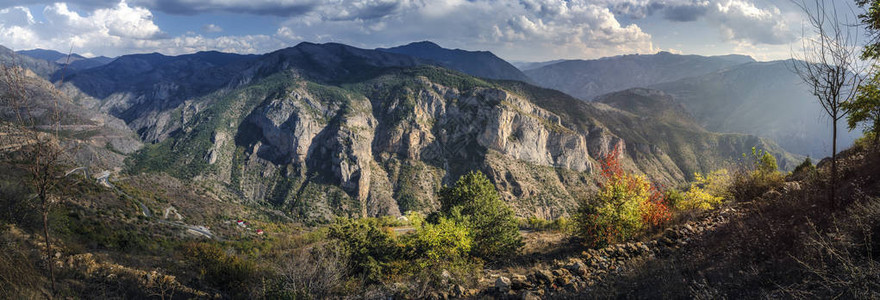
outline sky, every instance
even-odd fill
[[[526,0],[518,1],[472,0],[116,0],[0,0],[0,45],[17,50],[40,48],[93,56],[117,56],[126,54],[157,52],[170,56],[208,50],[242,53],[265,53],[292,46],[304,41],[317,43],[336,42],[364,48],[389,47],[417,41],[430,40],[444,47],[471,50],[488,50],[507,60],[524,62],[560,59],[589,59],[626,54],[651,54],[659,51],[705,55],[744,54],[759,60],[788,59],[794,46],[799,45],[805,28],[803,12],[789,0]],[[844,12],[853,12],[848,0],[833,0]]]

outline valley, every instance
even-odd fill
[[[16,52],[0,46],[0,62],[4,62],[0,114],[0,231],[0,293],[15,298],[256,299],[393,298],[566,299],[571,298],[830,297],[859,298],[876,296],[877,273],[870,253],[878,220],[878,148],[869,135],[841,131],[840,176],[830,180],[829,124],[817,120],[823,111],[783,61],[760,62],[745,55],[704,56],[663,53],[525,64],[522,71],[491,52],[447,49],[427,40],[396,47],[369,49],[338,43],[301,43],[261,55],[205,51],[175,56],[156,53],[93,57],[39,49]],[[830,181],[837,187],[839,203],[826,204]],[[848,250],[845,257],[823,257],[822,252]],[[822,282],[824,274],[834,274],[839,281]],[[845,263],[847,270],[834,269],[834,263]]]

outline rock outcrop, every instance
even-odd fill
[[[145,142],[156,143],[133,155],[132,171],[158,171],[204,183],[228,199],[269,204],[288,209],[308,221],[325,221],[336,216],[366,216],[397,215],[411,211],[431,212],[440,207],[435,193],[444,185],[453,184],[459,176],[475,169],[486,173],[518,215],[551,218],[569,215],[597,184],[592,174],[597,161],[617,149],[626,168],[666,185],[682,182],[695,172],[706,172],[733,161],[753,146],[770,145],[757,138],[710,133],[691,123],[642,115],[605,103],[585,103],[559,92],[512,81],[490,82],[435,66],[419,58],[381,51],[360,49],[339,44],[303,44],[260,56],[245,56],[208,52],[172,57],[155,54],[123,56],[112,63],[71,76],[69,90],[81,89],[98,99],[91,105],[123,119]],[[666,107],[670,104],[649,94],[640,100],[647,108]],[[130,82],[104,81],[119,77]]]

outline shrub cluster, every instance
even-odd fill
[[[784,176],[779,172],[775,157],[769,153],[761,150],[757,150],[753,147],[750,156],[743,153],[744,162],[733,176],[730,191],[733,197],[739,201],[748,201],[762,195],[770,190],[781,186],[784,181]]]
[[[439,199],[441,203],[440,215],[450,218],[456,222],[462,224],[467,228],[474,243],[471,254],[481,259],[493,260],[516,254],[522,245],[521,237],[518,231],[517,223],[512,209],[503,202],[494,186],[485,175],[479,172],[471,172],[459,178],[454,187],[444,187],[440,192]]]
[[[651,226],[658,226],[670,219],[671,213],[667,205],[666,195],[663,193],[644,176],[626,173],[621,167],[618,156],[619,151],[615,149],[601,160],[602,178],[598,192],[593,195],[586,201],[582,201],[575,216],[576,228],[576,234],[581,237],[588,246],[597,247],[624,240]]]
[[[675,203],[675,208],[679,210],[705,210],[712,209],[720,205],[723,200],[730,197],[729,189],[731,185],[731,177],[729,173],[726,169],[721,169],[712,172],[705,176],[700,173],[695,173],[695,181],[691,183],[689,188]]]
[[[328,237],[339,241],[348,257],[348,269],[354,274],[361,275],[366,282],[377,282],[383,278],[384,271],[392,260],[400,256],[400,250],[392,234],[380,227],[375,219],[361,219],[339,218],[334,225],[330,227]]]
[[[183,246],[183,252],[187,259],[190,269],[195,271],[200,281],[211,287],[216,288],[229,294],[236,298],[247,298],[251,296],[252,289],[257,285],[257,279],[261,277],[260,271],[252,260],[245,259],[227,252],[216,244],[208,243],[190,243]]]
[[[441,210],[425,220],[414,214],[409,215],[410,222],[415,228],[414,232],[400,236],[383,226],[389,222],[379,219],[358,219],[340,218],[329,229],[328,237],[338,242],[347,256],[348,272],[361,277],[367,283],[379,283],[387,280],[399,282],[407,278],[413,278],[422,285],[436,286],[453,281],[461,281],[464,277],[472,275],[482,260],[494,260],[517,253],[522,244],[512,210],[502,201],[491,182],[480,172],[472,172],[461,177],[454,187],[444,187],[440,192]]]

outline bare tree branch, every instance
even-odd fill
[[[854,27],[847,26],[848,18],[841,20],[841,15],[847,14],[839,12],[834,3],[826,0],[792,0],[805,12],[809,29],[802,32],[802,48],[800,52],[792,51],[791,68],[808,86],[832,122],[832,175],[830,193],[831,208],[835,207],[835,189],[837,173],[836,155],[837,151],[837,123],[848,114],[845,104],[853,100],[865,77],[869,64],[859,58],[860,48],[857,34],[854,33]],[[852,8],[849,13],[855,16]]]

